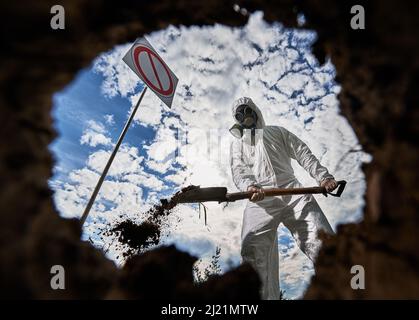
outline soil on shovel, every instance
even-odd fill
[[[178,204],[177,200],[179,195],[184,192],[198,187],[199,186],[190,185],[182,189],[173,195],[169,200],[165,199],[161,199],[159,204],[155,205],[144,214],[149,218],[139,224],[138,224],[129,219],[118,222],[118,223],[105,231],[103,235],[115,237],[118,242],[115,246],[122,251],[122,256],[126,259],[139,253],[143,252],[150,247],[159,244],[161,237],[163,227],[167,226],[167,217]]]

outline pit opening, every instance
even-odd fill
[[[312,53],[312,46],[317,36],[314,31],[307,29],[289,29],[278,23],[267,23],[261,11],[249,14],[247,23],[242,27],[231,27],[219,24],[211,26],[170,27],[146,35],[180,79],[172,110],[168,109],[150,92],[146,95],[122,146],[116,157],[83,231],[83,239],[104,250],[110,259],[123,266],[128,255],[135,253],[122,236],[108,230],[123,230],[123,234],[132,234],[135,226],[147,220],[154,205],[186,185],[225,186],[232,191],[237,190],[232,181],[229,162],[229,145],[232,139],[228,131],[233,121],[230,110],[233,100],[241,96],[249,96],[260,106],[267,124],[283,126],[305,141],[324,166],[338,179],[344,179],[350,182],[343,198],[335,199],[315,196],[334,229],[341,224],[361,221],[366,181],[360,166],[370,158],[363,151],[349,123],[340,114],[337,96],[341,89],[335,79],[336,71],[330,60],[321,66]],[[75,80],[64,89],[54,95],[54,116],[59,136],[50,147],[57,160],[49,186],[54,190],[54,201],[61,215],[68,218],[80,217],[131,109],[141,92],[144,85],[122,60],[132,43],[127,43],[100,54],[89,67],[79,72]],[[222,274],[240,264],[240,231],[245,201],[224,206],[214,203],[206,204],[208,212],[208,226],[200,219],[197,205],[178,205],[168,216],[159,232],[153,228],[137,229],[146,232],[151,230],[157,237],[147,245],[175,244],[179,249],[201,258],[200,269],[207,267],[218,247],[221,251],[219,261]],[[314,272],[313,264],[300,250],[286,227],[281,223],[278,236],[278,249],[280,256],[281,289],[288,300],[302,297]],[[305,187],[318,184],[294,161],[293,165],[297,178]],[[305,22],[304,15],[300,14],[297,21],[302,27]],[[131,242],[139,243],[138,237]]]

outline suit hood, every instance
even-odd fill
[[[240,139],[241,135],[239,129],[240,125],[238,121],[235,119],[235,115],[237,107],[241,105],[246,105],[252,109],[257,115],[258,118],[256,124],[256,129],[263,129],[265,126],[265,122],[262,114],[260,110],[257,106],[252,100],[251,98],[246,97],[242,97],[238,99],[233,103],[231,111],[232,111],[232,116],[235,122],[233,126],[230,129],[230,133],[236,138]]]

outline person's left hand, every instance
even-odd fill
[[[328,179],[323,180],[321,183],[321,187],[325,187],[326,191],[329,192],[330,192],[337,188],[337,183],[335,179],[328,178]]]
[[[259,188],[254,186],[249,186],[247,190],[253,192],[253,194],[250,200],[250,201],[255,202],[260,201],[264,199],[264,192],[263,188]]]

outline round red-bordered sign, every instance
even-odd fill
[[[132,59],[138,72],[140,73],[144,81],[151,89],[162,95],[167,96],[171,96],[174,92],[174,88],[172,76],[170,71],[162,59],[150,48],[142,44],[140,44],[132,49]],[[160,63],[168,79],[169,84],[168,88],[164,88],[161,80],[157,72],[155,63],[157,59],[157,63]],[[150,80],[150,76],[144,70],[144,63],[148,63],[151,68],[158,83],[157,85]],[[145,53],[148,57],[148,59],[144,59],[140,64],[140,54]]]

